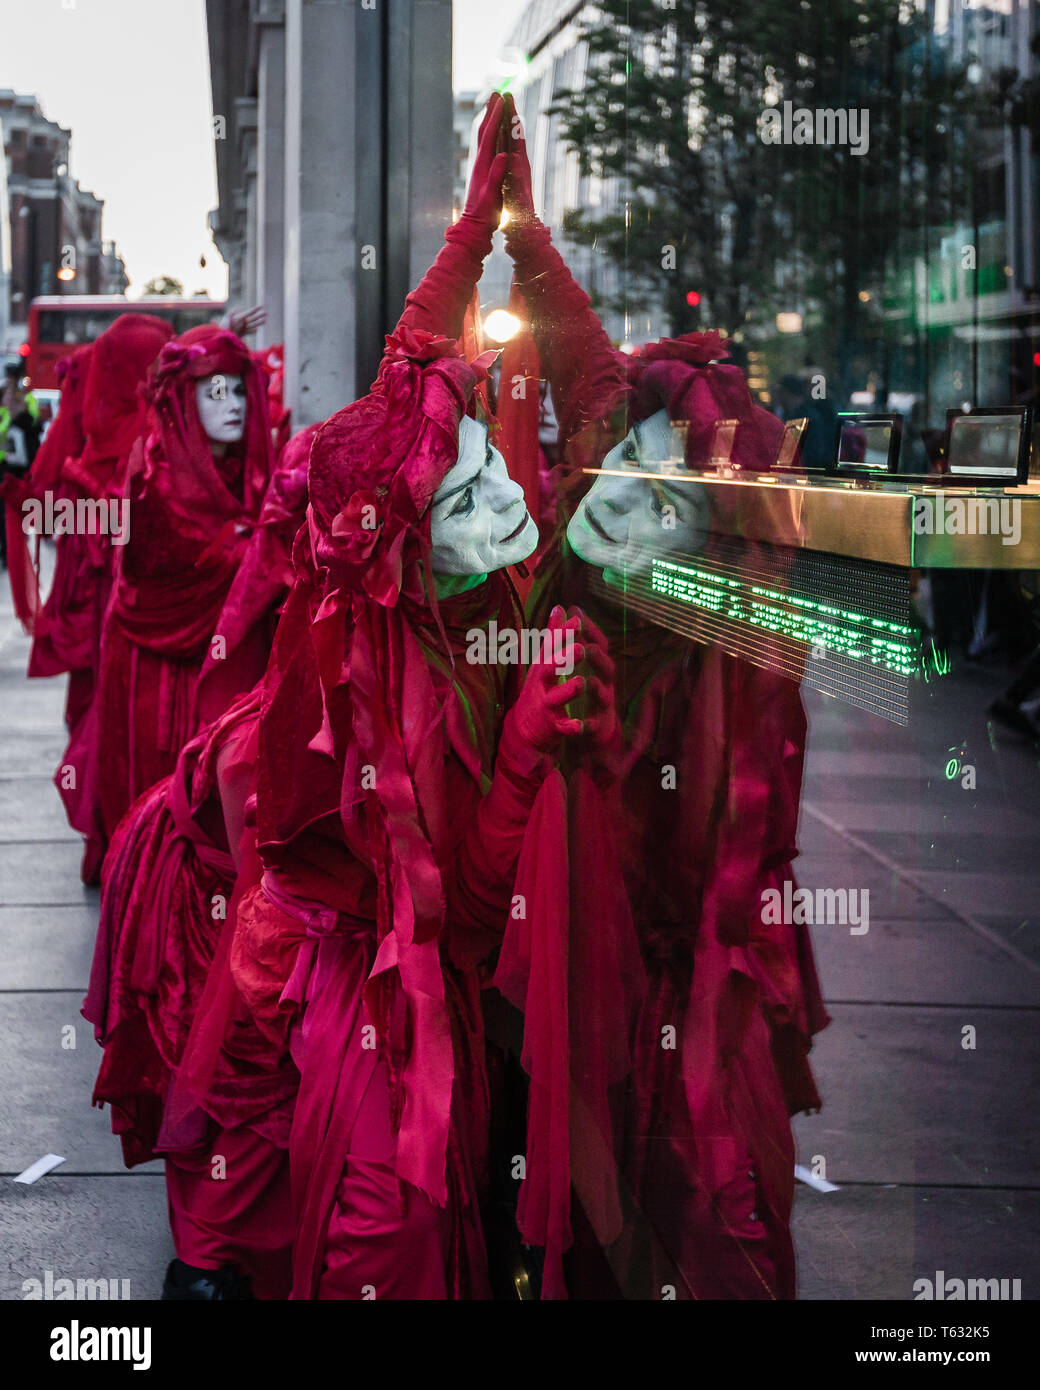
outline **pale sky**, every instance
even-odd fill
[[[103,236],[115,240],[131,278],[130,295],[139,294],[145,280],[167,273],[182,281],[188,294],[201,287],[222,298],[226,292],[226,269],[208,234],[207,215],[217,200],[203,0],[0,0],[0,87],[36,94],[46,117],[72,130],[70,173],[104,201]],[[198,265],[204,253],[208,268]]]
[[[454,86],[456,90],[480,90],[495,68],[495,60],[529,0],[453,0],[454,25],[453,46]]]
[[[46,117],[72,130],[70,171],[80,184],[104,200],[103,237],[115,240],[128,268],[132,298],[153,275],[169,274],[182,281],[188,294],[203,288],[219,298],[226,293],[226,269],[211,240],[206,217],[217,202],[204,0],[0,0],[0,87],[37,95]],[[527,0],[454,0],[454,84],[457,90],[479,88],[494,74],[495,59]]]

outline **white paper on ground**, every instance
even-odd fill
[[[839,1186],[829,1182],[815,1175],[802,1165],[795,1165],[794,1172],[796,1179],[822,1193],[827,1193],[840,1190]]]
[[[36,1161],[13,1179],[14,1182],[29,1184],[35,1183],[38,1179],[66,1161],[64,1157],[49,1153]]]

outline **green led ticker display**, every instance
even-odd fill
[[[652,593],[698,608],[713,615],[825,649],[829,655],[867,663],[905,678],[920,672],[921,648],[919,631],[903,624],[877,618],[833,604],[788,594],[690,565],[657,558],[652,560],[651,585]]]

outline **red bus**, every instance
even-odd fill
[[[186,299],[160,296],[131,301],[121,296],[80,296],[65,295],[38,297],[31,302],[28,319],[28,340],[20,349],[31,386],[45,389],[58,386],[56,364],[77,346],[95,341],[122,313],[135,312],[154,314],[168,320],[178,335],[196,326],[217,321],[226,311],[226,303],[201,297]]]

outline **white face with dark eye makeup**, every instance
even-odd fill
[[[663,409],[634,427],[603,459],[601,473],[578,506],[568,526],[567,535],[572,548],[587,564],[636,577],[648,572],[652,559],[675,551],[693,555],[702,547],[709,530],[709,502],[706,489],[699,482],[681,481],[678,476],[664,480],[639,475],[675,470],[673,434],[667,411]]]
[[[435,574],[462,576],[484,575],[524,560],[537,548],[538,531],[526,508],[522,487],[509,477],[503,455],[489,443],[486,427],[466,416],[460,423],[458,459],[444,478],[434,498],[431,518],[432,568]]]
[[[211,442],[226,445],[241,440],[245,428],[247,397],[245,381],[241,375],[216,374],[200,379],[195,386],[195,399],[199,417],[204,433]]]

